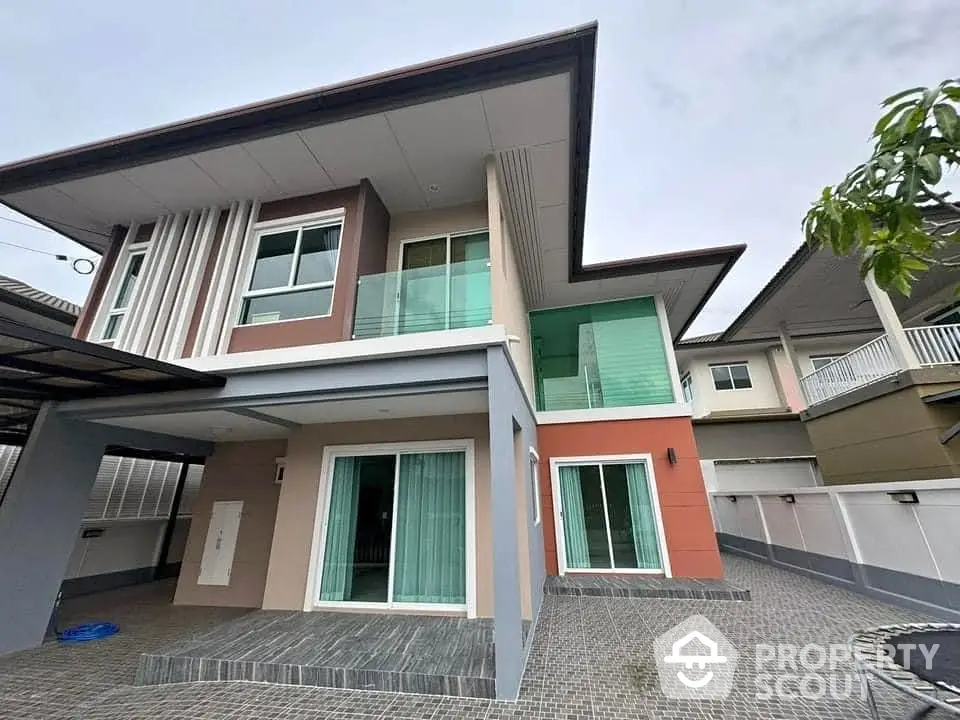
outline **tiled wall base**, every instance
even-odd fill
[[[137,670],[137,685],[198,681],[239,680],[350,689],[490,698],[495,698],[493,620],[436,617],[324,612],[308,613],[257,611],[200,635],[142,656]]]
[[[736,587],[723,580],[701,580],[689,578],[670,578],[622,575],[590,575],[577,573],[560,576],[548,576],[545,585],[545,594],[554,595],[630,598],[689,599],[729,600],[748,601],[752,598],[749,590]]]
[[[743,555],[858,591],[882,601],[917,610],[951,621],[960,621],[960,584],[869,565],[861,565],[845,560],[776,545],[771,545],[751,539],[717,532],[718,543],[723,550]]]

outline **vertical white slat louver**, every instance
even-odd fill
[[[119,503],[117,515],[118,518],[131,519],[139,517],[140,503],[150,478],[150,471],[153,461],[142,459],[133,459],[131,465],[131,473]]]
[[[194,504],[201,485],[204,465],[190,465],[186,478],[178,514],[178,517],[191,516],[193,511]]]
[[[180,464],[168,462],[163,462],[163,473],[164,483],[158,496],[158,500],[155,512],[155,516],[160,517],[169,517],[173,497],[177,482]]]
[[[113,519],[117,518],[125,491],[134,469],[134,458],[119,458],[119,469],[116,475],[116,479],[111,488],[104,513],[104,518],[109,519]]]
[[[120,465],[120,458],[112,456],[104,456],[101,462],[84,515],[84,519],[100,519],[104,517],[109,496],[116,480]]]
[[[0,447],[0,497],[2,497],[10,481],[20,453],[21,447],[6,445]]]

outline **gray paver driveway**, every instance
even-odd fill
[[[305,720],[309,718],[500,718],[859,718],[868,716],[860,698],[811,700],[757,699],[756,665],[752,648],[759,643],[820,644],[843,643],[854,630],[872,625],[930,619],[805,577],[737,557],[725,556],[727,578],[753,592],[753,602],[546,597],[518,703],[237,683],[206,683],[145,687],[131,686],[139,653],[237,616],[242,610],[170,607],[171,585],[146,586],[81,599],[65,610],[64,622],[97,617],[119,621],[124,632],[109,640],[81,646],[48,646],[0,658],[0,718],[112,720],[222,719]],[[654,638],[692,614],[703,614],[736,645],[741,654],[733,692],[724,701],[673,701],[662,696],[657,682],[652,644]],[[912,707],[884,694],[881,702],[887,717],[906,717]]]

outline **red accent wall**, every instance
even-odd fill
[[[703,480],[691,422],[689,418],[661,418],[544,425],[538,426],[538,452],[541,458],[540,477],[547,572],[555,576],[558,572],[557,545],[550,467],[551,457],[614,455],[649,453],[653,456],[655,477],[672,573],[674,577],[722,578],[722,566]],[[677,454],[677,464],[671,465],[666,457],[668,447],[673,447]]]

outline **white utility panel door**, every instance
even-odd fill
[[[199,573],[198,584],[225,586],[229,585],[243,505],[243,501],[222,501],[214,503],[205,542]]]

